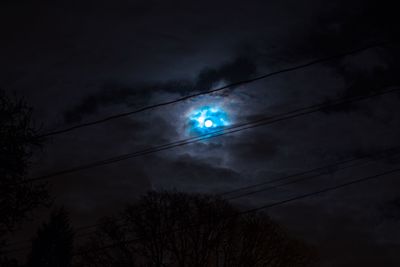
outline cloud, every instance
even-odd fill
[[[83,98],[82,100],[64,113],[64,120],[68,123],[80,122],[85,116],[93,114],[105,107],[122,104],[130,108],[135,108],[144,106],[149,103],[153,95],[157,93],[165,93],[178,94],[182,96],[195,92],[209,90],[213,86],[221,82],[231,83],[237,81],[250,78],[256,74],[257,69],[255,64],[252,60],[240,57],[232,61],[224,64],[216,68],[209,68],[202,70],[194,81],[178,80],[173,81],[138,84],[130,86],[122,85],[118,83],[112,83],[104,85],[100,90]]]
[[[170,157],[157,162],[157,167],[147,171],[153,179],[156,189],[175,189],[192,192],[220,192],[226,190],[229,188],[241,185],[243,181],[242,175],[229,167],[222,165],[222,159],[218,158],[218,156],[213,157],[201,158],[188,154],[182,154],[174,158]]]
[[[380,205],[379,209],[381,213],[383,221],[384,220],[389,220],[400,221],[400,198],[397,198],[393,199],[384,203],[385,204]]]

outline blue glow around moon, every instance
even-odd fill
[[[211,133],[218,130],[222,129],[230,124],[228,115],[226,111],[219,107],[204,106],[194,110],[190,113],[188,117],[189,121],[189,132],[200,135],[203,134]]]

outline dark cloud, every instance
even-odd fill
[[[381,203],[381,205],[379,205],[379,208],[381,212],[382,218],[384,220],[395,220],[396,222],[400,221],[400,198],[396,198],[386,202],[387,203]]]
[[[81,102],[71,109],[65,112],[64,117],[65,122],[68,123],[78,122],[82,120],[86,116],[97,112],[102,107],[115,105],[124,104],[128,105],[132,107],[145,105],[149,100],[149,90],[154,89],[150,86],[142,86],[135,90],[135,89],[124,87],[121,85],[105,85],[102,89],[94,94],[87,96],[85,96]]]
[[[331,9],[321,11],[315,21],[311,21],[315,25],[305,25],[307,30],[298,33],[297,37],[302,37],[293,39],[289,46],[284,47],[297,61],[299,57],[321,56],[329,55],[337,51],[349,51],[349,43],[354,47],[359,47],[373,43],[378,43],[386,41],[395,41],[398,37],[399,30],[395,22],[396,12],[392,5],[383,5],[378,1],[364,1],[357,0],[353,1],[335,1],[330,4]],[[341,60],[329,63],[335,65],[340,64]]]
[[[214,69],[210,68],[201,71],[197,79],[195,88],[200,89],[208,89],[216,83],[223,81],[230,83],[248,79],[252,77],[256,74],[257,69],[255,63],[243,57],[238,58],[232,62],[224,64],[218,68]]]
[[[242,137],[240,141],[234,142],[227,147],[227,148],[231,155],[240,159],[245,159],[249,161],[254,161],[261,162],[271,160],[281,151],[282,145],[279,137],[266,132],[260,131],[256,131],[252,133],[247,133]]]
[[[333,1],[311,0],[306,3],[299,1],[204,1],[117,1],[41,1],[33,4],[28,1],[10,2],[0,12],[2,35],[1,50],[0,85],[24,94],[38,112],[34,115],[49,128],[105,116],[172,99],[257,75],[398,36],[397,9],[379,1]],[[334,162],[339,159],[370,154],[398,145],[399,127],[399,111],[398,98],[387,95],[354,105],[343,105],[320,112],[174,149],[79,173],[63,176],[51,181],[59,204],[64,204],[72,211],[74,224],[92,224],[100,216],[117,210],[121,203],[131,201],[149,189],[175,189],[196,192],[218,192],[265,181]],[[284,112],[324,101],[331,102],[338,97],[350,97],[399,86],[398,45],[393,44],[236,88],[232,93],[206,96],[156,110],[86,128],[50,139],[34,167],[33,174],[43,174],[189,137],[185,128],[187,112],[202,104],[222,104],[228,111],[233,121],[238,123]],[[372,264],[388,266],[399,259],[394,252],[400,242],[388,222],[397,221],[397,202],[389,202],[398,198],[397,182],[378,182],[314,198],[271,213],[302,238],[315,242],[319,247],[327,266],[367,266]],[[335,183],[392,167],[396,161],[386,160],[380,165],[342,172],[319,179],[239,199],[236,203],[253,207],[306,192]],[[370,215],[376,211],[370,203],[382,203],[387,209],[381,217],[380,232],[372,226]],[[379,243],[388,238],[393,233],[390,243]]]
[[[394,86],[399,86],[399,66],[398,38],[400,31],[395,22],[396,12],[392,5],[383,5],[378,1],[336,1],[331,4],[332,8],[324,12],[322,11],[313,23],[319,25],[316,28],[309,24],[306,32],[301,31],[287,45],[282,47],[280,53],[287,53],[293,61],[306,60],[335,54],[339,51],[345,52],[352,48],[362,47],[373,44],[386,43],[382,47],[369,50],[358,55],[354,55],[326,62],[323,64],[333,70],[344,79],[345,85],[334,97],[351,97],[369,93],[378,92]],[[356,111],[360,109],[359,104],[345,104],[326,109],[326,113]],[[373,111],[367,108],[361,111],[370,113]],[[324,100],[331,102],[331,97]]]
[[[104,85],[102,89],[88,96],[85,96],[82,101],[66,112],[64,116],[66,123],[80,122],[84,116],[95,113],[103,107],[123,104],[130,108],[135,108],[142,107],[149,103],[152,95],[158,93],[176,93],[182,96],[192,93],[211,89],[211,87],[221,82],[231,83],[242,80],[248,79],[256,74],[257,69],[255,63],[249,59],[243,58],[237,58],[236,60],[224,64],[217,68],[208,68],[201,71],[195,80],[191,82],[183,80],[171,81],[160,83],[152,83],[139,85],[127,86],[116,84],[110,84]]]
[[[220,166],[220,159],[214,158],[199,160],[187,154],[180,156],[175,160],[170,163],[168,167],[173,171],[171,176],[165,177],[166,181],[163,183],[165,188],[169,188],[174,185],[181,190],[196,192],[206,192],[211,190],[211,192],[223,191],[232,186],[241,184],[242,179],[241,174],[227,167]]]

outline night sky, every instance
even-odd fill
[[[382,46],[226,90],[50,137],[35,155],[31,173],[32,177],[194,136],[189,119],[194,110],[205,106],[223,108],[232,124],[239,123],[345,97],[349,97],[398,87],[400,78],[398,38],[400,31],[396,9],[378,1],[326,1],[320,0],[298,1],[178,1],[134,0],[74,1],[17,1],[5,0],[0,5],[0,87],[24,97],[33,108],[35,121],[43,133],[178,98],[329,56],[382,42],[389,42]],[[96,223],[100,217],[114,213],[126,202],[131,202],[149,190],[174,189],[187,192],[217,193],[299,172],[352,157],[384,151],[400,145],[400,94],[394,93],[372,98],[355,104],[340,106],[311,114],[100,167],[48,179],[55,202],[68,208],[75,227]],[[272,208],[267,212],[296,236],[316,246],[320,253],[324,266],[400,266],[400,179],[396,174]],[[233,202],[244,207],[255,207],[347,181],[399,167],[396,159],[374,161],[369,164],[238,199]],[[39,211],[37,217],[39,223],[47,211]]]

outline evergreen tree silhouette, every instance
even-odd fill
[[[31,157],[34,151],[41,146],[43,140],[37,137],[37,132],[32,117],[32,109],[26,104],[24,100],[14,95],[10,95],[0,88],[0,258],[5,257],[2,252],[7,247],[6,237],[11,233],[18,229],[21,223],[27,219],[32,217],[32,211],[39,206],[50,204],[46,183],[36,183],[26,182],[27,173],[31,164]],[[0,266],[5,266],[2,261]]]
[[[67,267],[71,266],[72,262],[73,241],[74,235],[73,230],[70,225],[68,213],[63,207],[52,212],[49,222],[44,224],[38,229],[36,238],[32,242],[32,251],[28,261],[28,267]]]

